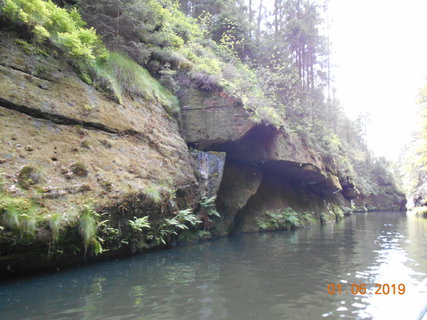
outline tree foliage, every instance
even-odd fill
[[[239,52],[243,53],[244,36],[245,32],[235,15],[228,13],[227,19],[224,6],[218,4],[212,12],[208,12],[208,2],[203,8],[197,22],[196,18],[185,14],[179,10],[178,2],[170,0],[160,2],[156,0],[143,1],[139,0],[99,0],[93,1],[81,0],[79,6],[85,20],[101,34],[108,48],[126,53],[172,90],[177,90],[177,74],[184,72],[190,77],[195,85],[203,90],[225,90],[242,98],[246,107],[253,112],[258,121],[266,121],[278,126],[284,121],[284,108],[274,95],[265,93],[255,71],[246,65],[239,57]],[[220,27],[219,20],[224,22],[224,28]],[[234,12],[239,12],[236,6]],[[216,43],[211,38],[217,39]]]
[[[399,172],[405,188],[405,192],[412,197],[414,201],[413,206],[425,206],[427,203],[427,199],[423,190],[427,179],[427,83],[419,90],[418,103],[418,124],[414,131],[411,143],[406,146],[399,159],[399,168],[396,169]]]
[[[36,38],[41,42],[48,39],[55,45],[62,49],[68,55],[76,59],[80,59],[93,61],[97,58],[107,58],[108,54],[94,28],[85,28],[85,23],[81,18],[80,14],[75,8],[68,11],[55,5],[52,1],[34,0],[4,0],[3,11],[8,18],[15,22],[24,24],[30,26]]]

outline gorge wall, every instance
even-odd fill
[[[288,208],[313,217],[313,221],[329,221],[342,217],[344,213],[368,210],[405,210],[405,196],[388,182],[381,183],[381,177],[374,181],[377,187],[381,185],[381,191],[374,194],[360,193],[354,183],[354,177],[345,174],[335,167],[327,165],[325,160],[307,145],[301,137],[282,128],[278,129],[267,124],[257,123],[244,108],[239,100],[228,96],[221,92],[210,92],[198,91],[191,88],[181,90],[183,136],[189,145],[202,150],[211,150],[225,152],[227,156],[222,180],[218,195],[217,206],[224,218],[216,224],[218,234],[227,234],[234,231],[259,231],[259,225],[266,213],[278,211]]]
[[[138,251],[142,249],[159,246],[154,243],[138,247],[137,236],[129,227],[129,219],[148,216],[152,227],[160,228],[164,219],[173,216],[179,210],[189,208],[199,213],[205,223],[193,228],[193,232],[204,230],[202,238],[227,235],[231,233],[290,228],[289,213],[298,220],[292,226],[301,226],[335,220],[354,210],[404,210],[406,197],[387,182],[377,181],[377,192],[368,194],[358,189],[354,177],[329,164],[305,143],[303,138],[284,127],[279,129],[268,124],[256,122],[239,99],[218,89],[209,91],[200,89],[182,76],[178,96],[181,106],[181,112],[177,120],[166,112],[160,104],[137,98],[126,98],[119,104],[81,80],[64,60],[39,53],[29,54],[16,42],[15,36],[4,32],[0,38],[0,168],[2,176],[2,194],[18,199],[31,199],[48,218],[54,213],[62,214],[67,238],[59,249],[52,244],[52,228],[49,223],[37,229],[31,240],[12,241],[13,232],[4,228],[0,230],[0,272],[4,273],[49,268]],[[116,233],[114,237],[105,231],[103,246],[109,250],[96,257],[82,249],[82,242],[72,225],[65,227],[67,221],[82,215],[79,208],[89,200]],[[202,198],[216,196],[216,209],[222,217],[208,217],[200,203]],[[168,243],[176,242],[176,237],[166,237]],[[4,205],[0,214],[7,215]]]

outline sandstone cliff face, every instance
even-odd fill
[[[190,187],[196,182],[190,164],[190,158],[186,144],[179,134],[177,123],[164,110],[161,106],[136,99],[125,99],[122,105],[117,104],[78,78],[68,65],[59,60],[38,55],[28,55],[10,38],[3,37],[0,49],[0,104],[1,108],[2,168],[4,173],[12,178],[22,165],[34,163],[44,167],[53,189],[56,184],[69,184],[70,180],[61,170],[68,170],[71,163],[82,162],[88,169],[87,178],[80,180],[91,186],[88,196],[97,196],[102,190],[98,182],[104,179],[111,182],[111,194],[119,196],[125,192],[140,189],[151,181],[172,179],[177,186]],[[25,150],[30,144],[32,150]],[[9,179],[8,186],[14,181]]]
[[[17,44],[12,36],[5,34],[0,39],[0,171],[2,175],[2,188],[8,195],[32,197],[48,212],[57,212],[67,216],[77,215],[80,206],[91,199],[97,208],[121,233],[129,218],[147,216],[154,227],[178,209],[192,208],[200,213],[206,223],[198,227],[222,237],[233,232],[250,232],[260,230],[272,230],[289,226],[271,224],[272,214],[293,210],[299,217],[299,226],[334,220],[351,211],[352,201],[360,208],[377,209],[401,209],[405,198],[391,186],[385,186],[384,191],[367,194],[358,192],[353,178],[328,165],[324,159],[308,147],[298,135],[261,123],[255,122],[240,100],[221,91],[202,91],[183,81],[178,96],[183,110],[177,122],[160,105],[137,98],[124,98],[120,105],[81,80],[67,63],[60,59],[37,54],[29,55]],[[56,257],[48,257],[50,230],[39,230],[34,244],[10,246],[0,240],[0,272],[51,265],[82,262],[82,253],[73,258],[71,253]],[[217,195],[216,206],[222,218],[207,217],[200,199]],[[152,186],[157,186],[165,201],[158,203],[151,201],[147,194]],[[110,255],[118,255],[117,251],[111,247]],[[74,240],[70,239],[70,246],[75,246]]]
[[[359,193],[352,177],[342,173],[335,167],[328,166],[322,157],[309,148],[299,136],[289,132],[284,128],[279,130],[271,126],[254,122],[249,114],[237,99],[228,96],[223,92],[207,92],[190,89],[182,89],[180,98],[184,106],[182,110],[182,126],[183,136],[189,144],[201,149],[226,152],[226,162],[222,180],[218,195],[217,206],[223,217],[221,221],[216,222],[216,232],[222,235],[237,231],[259,231],[264,216],[272,212],[279,212],[289,208],[301,214],[300,225],[321,221],[333,220],[351,211],[355,203],[359,210],[404,210],[405,196],[390,185],[381,185],[380,181],[374,183],[381,190],[376,193]],[[304,221],[304,214],[313,217]]]
[[[13,37],[1,36],[0,41],[0,169],[2,176],[2,188],[8,195],[29,197],[36,200],[48,212],[56,212],[70,217],[78,214],[80,206],[88,201],[93,202],[98,210],[120,227],[122,217],[150,215],[153,223],[178,208],[183,209],[194,206],[199,200],[198,183],[194,174],[191,157],[186,144],[180,135],[177,122],[160,105],[142,100],[125,98],[121,106],[79,79],[70,66],[61,60],[41,55],[29,55],[15,42]],[[36,250],[39,246],[44,259],[47,253],[48,230],[39,230],[33,247],[29,246],[6,246],[0,242],[1,259],[0,264],[1,269],[18,270],[20,264],[12,254]],[[176,199],[156,205],[145,195],[152,186],[157,186],[160,195],[176,190]],[[22,178],[22,171],[29,170],[33,176],[25,187]]]

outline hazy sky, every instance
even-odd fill
[[[416,123],[415,106],[418,90],[422,86],[427,75],[427,0],[330,0],[329,18],[331,23],[330,35],[334,54],[333,59],[336,67],[334,71],[338,97],[349,115],[354,117],[360,112],[369,112],[371,121],[368,130],[368,144],[376,155],[382,155],[395,159],[402,149]]]

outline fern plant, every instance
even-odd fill
[[[286,208],[282,213],[281,222],[291,228],[294,227],[298,227],[300,224],[300,220],[297,212],[290,208]]]
[[[282,211],[270,211],[266,212],[262,218],[258,220],[257,226],[261,230],[270,230],[291,229],[300,226],[300,219],[298,213],[291,208],[287,208]]]
[[[313,224],[318,223],[318,221],[315,217],[315,214],[312,212],[304,212],[302,215],[301,219],[305,221],[305,222],[309,224]]]
[[[75,8],[68,11],[56,5],[50,0],[46,1],[40,0],[3,0],[2,12],[12,21],[28,25],[39,42],[49,39],[54,45],[61,49],[69,56],[78,59],[88,62],[92,62],[99,58],[106,59],[109,54],[96,32],[93,28],[85,28],[85,23],[81,18],[79,12]]]
[[[134,253],[142,249],[147,248],[147,240],[149,236],[145,230],[150,230],[151,226],[148,220],[149,216],[145,216],[141,218],[134,217],[134,219],[129,221],[129,225],[131,229],[131,233],[129,238],[131,246],[131,251]]]
[[[208,215],[210,216],[214,216],[219,218],[221,217],[217,210],[216,211],[215,205],[216,195],[214,196],[209,198],[207,197],[202,198],[200,204],[203,208],[205,208]]]
[[[180,210],[177,215],[169,219],[165,219],[163,223],[158,227],[156,236],[152,234],[148,237],[153,240],[156,245],[162,245],[160,244],[166,245],[166,241],[170,236],[174,236],[178,235],[178,231],[183,230],[187,230],[189,227],[186,225],[194,226],[201,222],[197,216],[193,214],[191,209],[186,209],[184,210]]]
[[[150,229],[150,224],[148,221],[148,216],[145,216],[141,218],[134,217],[134,220],[129,220],[129,224],[132,230],[138,232],[142,232],[144,228],[145,229]]]

